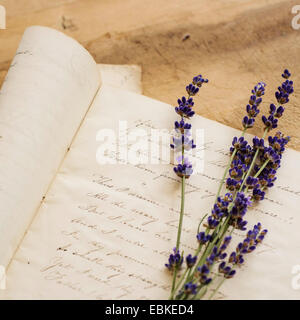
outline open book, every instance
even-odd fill
[[[127,143],[127,149],[118,149],[116,143],[111,143],[111,151],[119,161],[102,165],[96,157],[102,142],[98,131],[109,129],[117,133],[120,129],[120,121],[126,121],[129,142],[131,129],[143,128],[148,130],[173,127],[173,122],[177,117],[172,107],[141,95],[140,71],[138,67],[97,65],[88,52],[75,41],[57,31],[42,27],[31,27],[26,30],[9,70],[0,94],[0,264],[6,268],[7,279],[6,290],[0,290],[0,299],[168,299],[171,277],[164,265],[175,243],[180,199],[180,183],[169,164],[123,164],[119,153],[129,154],[131,144]],[[300,162],[300,153],[287,149],[275,186],[269,192],[265,200],[247,212],[248,227],[260,221],[269,232],[263,244],[248,259],[234,279],[227,281],[215,297],[223,299],[298,299],[300,295],[297,285],[300,245],[300,171],[296,169]],[[234,135],[240,135],[239,131],[196,115],[192,121],[194,128],[204,129],[204,172],[193,175],[187,182],[186,207],[182,247],[187,254],[195,249],[197,226],[203,215],[210,212],[221,176],[228,158],[227,151]]]

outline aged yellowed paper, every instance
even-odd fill
[[[118,132],[121,120],[127,120],[129,141],[131,131],[141,127],[148,130],[170,128],[176,115],[170,106],[152,99],[103,84],[57,175],[37,216],[13,260],[8,271],[8,287],[5,293],[6,298],[77,299],[167,299],[169,292],[170,276],[165,269],[164,264],[175,242],[178,216],[180,185],[169,164],[153,164],[135,165],[122,163],[101,165],[96,161],[96,154],[100,144],[96,139],[100,129],[112,129]],[[279,172],[276,186],[272,188],[263,202],[248,211],[249,228],[259,221],[269,230],[269,234],[259,249],[247,258],[246,266],[239,270],[235,278],[227,282],[216,297],[227,299],[299,299],[299,292],[292,287],[292,269],[299,262],[295,253],[299,251],[300,243],[299,229],[300,219],[298,210],[300,201],[299,172],[294,170],[300,160],[300,154],[288,149]],[[204,172],[193,176],[188,180],[187,187],[186,212],[183,229],[183,248],[186,254],[192,251],[196,244],[195,234],[200,218],[211,210],[220,177],[228,158],[227,152],[233,136],[241,132],[195,115],[192,128],[204,129]],[[114,148],[117,144],[112,143],[111,156],[120,154]],[[152,138],[140,136],[145,142]],[[128,153],[131,149],[132,144],[128,143]]]
[[[71,142],[74,135],[90,105],[100,85],[100,78],[96,63],[87,51],[74,40],[55,30],[44,27],[31,27],[26,30],[15,55],[0,93],[0,214],[0,265],[7,266],[41,202]]]

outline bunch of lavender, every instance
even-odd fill
[[[284,70],[282,76],[284,80],[275,93],[276,104],[270,104],[269,114],[261,116],[264,127],[262,138],[254,137],[251,144],[243,138],[247,129],[253,127],[265,92],[265,83],[260,82],[253,88],[246,110],[247,114],[242,121],[243,130],[240,137],[234,137],[230,149],[230,158],[219,186],[210,216],[203,218],[199,224],[196,237],[198,242],[198,246],[194,254],[189,254],[184,258],[179,248],[182,223],[184,196],[184,178],[189,177],[192,172],[191,165],[183,160],[174,170],[182,179],[182,202],[177,241],[174,251],[170,256],[166,266],[173,274],[173,281],[170,299],[201,299],[207,292],[208,287],[213,283],[217,284],[209,297],[210,300],[226,279],[230,279],[235,275],[237,268],[243,264],[245,255],[254,251],[263,240],[267,232],[259,223],[247,231],[244,241],[238,244],[235,250],[228,256],[228,247],[232,239],[232,234],[235,229],[243,231],[247,230],[245,216],[252,204],[263,200],[267,190],[273,186],[276,179],[276,174],[281,162],[282,155],[290,138],[279,132],[269,136],[271,130],[277,128],[279,118],[281,118],[285,110],[283,106],[289,102],[289,97],[293,92],[293,81],[288,80],[291,75],[288,70]],[[181,103],[190,100],[190,94],[188,99],[179,100],[179,106],[176,110],[182,117],[180,127],[185,125],[183,117],[187,114],[182,112],[180,108],[186,108]],[[197,78],[204,79],[199,75],[193,83],[187,87],[187,92],[199,92],[195,86]],[[179,271],[182,267],[185,259],[185,270],[177,277]],[[225,186],[225,194],[221,197],[221,190]],[[183,135],[182,140],[183,146],[186,139]],[[205,230],[200,231],[201,225]],[[190,105],[188,112],[192,112]],[[182,160],[184,151],[182,146]],[[174,142],[173,149],[178,141]],[[188,144],[193,146],[193,142]]]

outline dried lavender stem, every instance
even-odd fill
[[[219,275],[218,274],[214,274],[216,275],[212,278],[212,281],[208,284],[204,286],[205,285],[200,285],[198,289],[196,294],[195,295],[192,300],[200,299],[203,295],[204,296],[207,290],[207,289]],[[204,289],[202,292],[203,287]]]
[[[173,300],[174,296],[174,294],[178,289],[180,285],[184,279],[186,275],[186,273],[191,269],[186,269],[184,273],[182,275],[178,281],[177,285],[175,286],[174,291],[173,289],[169,298],[169,300]]]
[[[227,278],[223,278],[220,282],[218,286],[217,286],[209,297],[208,300],[211,300],[215,294],[219,289],[226,279]]]
[[[178,229],[176,245],[176,249],[179,250],[181,234],[182,229],[182,225],[184,213],[185,194],[185,176],[182,177],[181,188],[181,206],[179,222]]]

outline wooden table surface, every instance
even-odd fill
[[[289,68],[295,82],[295,91],[280,123],[280,130],[293,138],[289,145],[300,152],[300,131],[299,127],[300,115],[300,30],[294,30],[291,26],[291,21],[294,16],[291,11],[294,5],[300,4],[300,0],[137,0],[0,0],[0,4],[5,6],[7,14],[7,30],[0,30],[0,82],[2,83],[25,28],[31,25],[42,25],[52,27],[64,32],[77,40],[87,48],[98,63],[123,64],[140,64],[143,69],[143,88],[146,95],[175,105],[178,97],[184,94],[185,85],[195,75],[201,73],[211,81],[203,88],[197,101],[196,110],[200,115],[240,129],[241,121],[252,87],[259,81],[267,82],[267,92],[261,112],[267,112],[270,102],[274,101],[275,88],[282,82],[281,74],[284,68]],[[262,129],[253,128],[252,133],[260,135]]]

